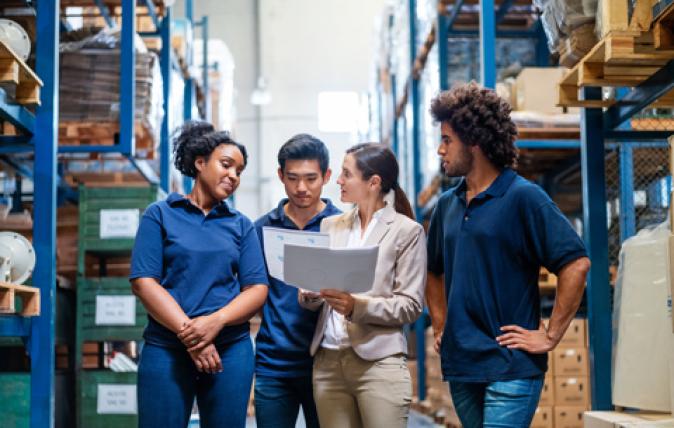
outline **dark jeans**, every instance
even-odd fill
[[[318,428],[319,426],[315,403],[313,398],[312,383],[311,375],[304,377],[280,378],[257,375],[255,379],[255,408],[257,428],[295,428],[300,406],[301,404],[307,428]]]
[[[525,428],[529,427],[537,406],[544,381],[544,376],[537,377],[488,383],[471,383],[450,381],[450,390],[455,409],[464,428],[495,428],[499,427],[510,428]]]
[[[195,396],[199,410],[201,428],[222,427],[245,427],[247,406],[252,382],[254,366],[254,355],[250,337],[218,347],[223,368],[222,372],[214,374],[199,373],[185,349],[175,349],[145,344],[141,354],[138,375],[138,408],[140,428],[187,428]]]

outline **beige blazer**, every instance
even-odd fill
[[[376,360],[399,353],[407,353],[407,345],[402,329],[402,325],[414,322],[422,312],[427,269],[426,239],[422,226],[409,218],[396,212],[393,207],[387,205],[364,245],[379,245],[377,265],[372,290],[366,293],[355,294],[355,304],[351,318],[347,323],[347,332],[354,351],[365,360]],[[321,224],[321,232],[330,234],[332,247],[345,247],[358,209],[349,212],[324,219]],[[300,293],[299,304],[308,309],[321,311],[310,349],[312,356],[316,353],[324,337],[330,307],[321,300],[311,300]]]

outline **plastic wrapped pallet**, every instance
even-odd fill
[[[621,247],[619,270],[614,299],[613,334],[613,404],[646,410],[671,412],[672,408],[670,384],[670,368],[674,337],[672,333],[671,308],[671,295],[669,285],[669,258],[668,249],[670,232],[668,224],[662,224],[651,229],[642,230],[635,236],[625,241]]]
[[[119,119],[120,101],[120,56],[121,34],[119,29],[106,29],[77,41],[68,41],[60,44],[60,82],[59,105],[61,121],[97,122],[115,122]],[[136,78],[135,118],[148,126],[156,137],[159,131],[163,117],[163,102],[162,79],[158,57],[153,53],[148,52],[141,38],[136,35],[136,62],[135,66]]]
[[[548,40],[548,45],[551,52],[557,52],[560,44],[560,41],[571,34],[573,30],[583,25],[594,23],[597,7],[597,0],[535,0],[535,4],[543,11],[542,18],[542,24]]]

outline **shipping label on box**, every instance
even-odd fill
[[[100,226],[99,233],[101,239],[122,238],[135,238],[136,233],[139,225],[140,214],[140,210],[136,209],[102,209],[99,214]]]
[[[95,321],[95,325],[123,325],[132,326],[136,324],[136,296],[103,295],[96,296]]]
[[[137,401],[136,399],[137,389],[136,385],[130,384],[99,384],[97,388],[97,414],[137,414]]]
[[[567,330],[558,345],[559,348],[580,348],[584,347],[586,342],[586,338],[585,319],[575,318],[571,322]]]
[[[550,376],[546,376],[544,380],[544,384],[542,389],[540,398],[539,403],[539,407],[543,407],[550,406],[554,405],[554,391],[555,387],[553,378]]]
[[[562,406],[574,406],[587,408],[590,400],[588,377],[555,377],[555,404]]]
[[[554,372],[555,376],[588,376],[588,365],[587,350],[584,348],[559,348],[554,350],[553,354],[554,366]]]
[[[583,414],[586,409],[585,407],[571,406],[554,406],[554,428],[584,428]]]
[[[553,428],[554,418],[553,414],[552,407],[548,406],[539,406],[536,410],[533,419],[531,423],[530,428]]]

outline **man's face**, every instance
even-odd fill
[[[448,123],[442,121],[441,126],[441,142],[438,148],[437,152],[441,159],[443,170],[448,177],[459,177],[467,175],[472,168],[474,157],[470,147],[462,142],[452,129]]]
[[[278,175],[283,184],[290,203],[297,208],[308,208],[319,203],[323,186],[329,181],[331,172],[328,168],[324,176],[321,172],[319,160],[286,160],[284,170],[278,169]]]

